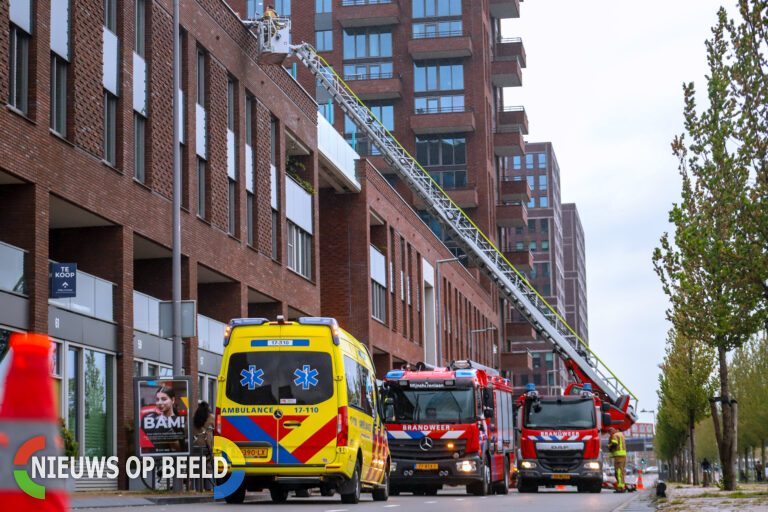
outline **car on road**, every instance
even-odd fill
[[[658,471],[659,471],[657,466],[649,466],[645,471],[645,473],[658,473]]]

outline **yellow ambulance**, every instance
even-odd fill
[[[277,322],[261,318],[233,319],[227,328],[216,405],[216,435],[234,443],[244,455],[244,463],[230,465],[230,471],[245,470],[245,477],[238,490],[225,498],[228,503],[242,503],[246,491],[269,490],[274,503],[284,502],[292,490],[299,497],[308,497],[315,488],[327,497],[338,491],[343,503],[358,503],[361,491],[370,491],[375,501],[388,500],[390,457],[385,429],[380,411],[375,371],[367,347],[341,328],[334,318],[304,317],[292,322],[278,316]]]

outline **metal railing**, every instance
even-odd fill
[[[447,106],[428,108],[417,108],[414,110],[414,114],[419,115],[425,114],[446,113],[472,112],[474,110],[470,107],[465,105],[466,106]]]
[[[351,6],[368,5],[387,4],[396,3],[391,0],[343,0],[340,3],[341,6]]]
[[[412,35],[412,39],[430,39],[434,38],[455,37],[469,36],[468,32],[458,30],[438,31],[415,33]]]
[[[347,81],[372,80],[383,79],[390,79],[394,77],[394,72],[388,72],[386,73],[373,73],[351,74],[344,74],[344,80]]]

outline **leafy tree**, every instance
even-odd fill
[[[664,391],[664,399],[669,411],[669,422],[676,428],[685,430],[689,442],[691,460],[695,462],[697,458],[696,454],[695,431],[697,423],[709,414],[708,397],[712,396],[715,387],[712,378],[715,364],[714,351],[710,347],[678,334],[673,327],[669,333],[664,364],[662,365],[667,382]],[[698,472],[693,471],[693,483],[698,484]]]
[[[664,391],[659,391],[660,399],[657,412],[654,441],[656,453],[660,460],[666,461],[670,464],[669,471],[670,479],[675,473],[673,460],[679,455],[683,448],[685,443],[685,430],[675,426],[669,419],[670,412],[669,407],[666,402],[662,397]],[[662,389],[667,385],[663,382],[665,377],[660,376],[660,384],[662,384]]]
[[[719,369],[720,395],[722,399],[722,432],[718,413],[713,414],[725,489],[734,491],[736,484],[734,465],[736,450],[733,407],[729,387],[727,353],[743,344],[763,324],[765,288],[754,276],[754,262],[766,250],[756,245],[755,225],[758,221],[751,199],[753,188],[750,183],[754,152],[746,150],[738,128],[740,112],[745,103],[736,96],[737,90],[732,81],[734,60],[743,49],[733,50],[737,29],[721,7],[718,13],[718,21],[706,45],[709,74],[706,78],[709,104],[699,115],[696,108],[694,83],[683,85],[685,133],[674,138],[672,149],[678,160],[682,183],[682,201],[670,210],[670,221],[675,225],[674,240],[666,232],[661,239],[661,247],[654,251],[654,267],[671,302],[667,315],[678,334],[716,349]]]

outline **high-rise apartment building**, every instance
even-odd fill
[[[584,234],[575,204],[561,204],[560,169],[551,143],[529,143],[524,156],[514,156],[509,159],[506,174],[510,180],[527,182],[532,192],[527,207],[528,213],[527,226],[507,229],[508,245],[519,251],[530,250],[534,259],[533,267],[525,274],[528,281],[550,305],[586,343],[587,326],[586,289],[584,251]],[[568,376],[560,358],[553,354],[551,346],[539,338],[524,318],[513,310],[508,330],[507,351],[513,353],[530,352],[532,370],[516,365],[513,377],[515,386],[522,392],[528,382],[545,387],[552,393],[558,393],[568,383]]]

